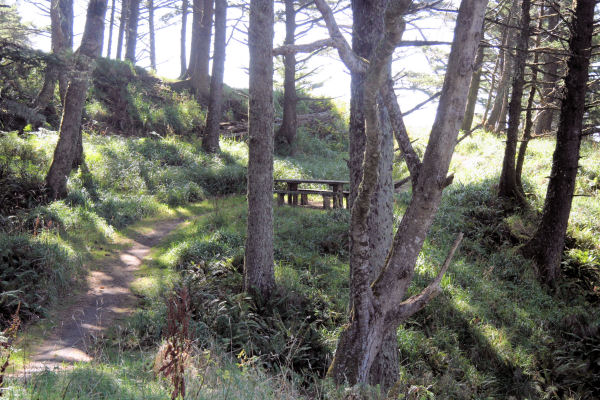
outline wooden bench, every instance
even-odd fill
[[[302,205],[308,205],[308,195],[321,195],[323,198],[323,209],[331,208],[331,203],[333,199],[333,208],[343,208],[344,204],[343,199],[346,198],[346,208],[348,205],[349,192],[343,190],[343,186],[350,183],[346,181],[307,179],[276,179],[274,183],[285,183],[288,189],[275,189],[274,193],[278,194],[278,204],[283,205],[285,201],[285,195],[288,195],[288,204],[293,206]],[[304,189],[299,188],[300,184],[318,184],[329,185],[332,190]],[[300,197],[300,205],[298,202]]]

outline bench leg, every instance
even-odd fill
[[[346,203],[346,209],[349,209],[349,195],[344,194],[345,199]]]
[[[293,206],[297,206],[298,204],[298,194],[294,194],[293,197]]]
[[[285,200],[285,195],[282,193],[278,193],[278,198],[277,203],[280,207],[281,206],[284,204]]]
[[[308,195],[306,194],[301,194],[301,205],[306,206],[304,205],[308,205]]]
[[[323,209],[330,209],[331,207],[331,202],[330,204],[331,197],[327,195],[323,195]]]

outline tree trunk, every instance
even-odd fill
[[[536,67],[532,67],[531,70],[530,89],[527,104],[524,130],[522,139],[517,156],[516,167],[516,178],[517,184],[521,193],[524,193],[522,181],[522,171],[527,148],[530,140],[533,126],[533,109],[535,97],[538,78],[538,72]],[[539,48],[541,41],[542,20],[543,14],[543,8],[540,7],[537,29],[537,33],[534,47]],[[535,52],[533,62],[534,66],[539,62],[539,52]]]
[[[560,103],[560,94],[557,89],[559,78],[558,76],[561,59],[555,55],[550,53],[545,53],[543,59],[543,82],[541,96],[541,107],[546,108],[539,111],[536,117],[535,134],[540,135],[551,132],[555,112],[554,108]],[[557,27],[560,22],[560,17],[559,13],[554,7],[559,7],[561,3],[557,3],[552,7],[544,7],[545,15],[551,15],[548,19],[548,30],[555,32]],[[552,48],[556,41],[554,37],[547,35],[544,42],[548,42],[548,46]]]
[[[180,58],[181,70],[180,75],[180,79],[184,79],[186,75],[187,71],[186,46],[187,24],[187,17],[188,9],[189,5],[188,0],[182,0],[182,18],[181,31]]]
[[[104,21],[107,5],[107,0],[89,0],[85,28],[80,47],[75,56],[75,69],[67,90],[61,123],[59,138],[50,169],[46,178],[46,183],[53,199],[62,198],[67,195],[67,178],[73,164],[79,144],[82,111],[85,101],[91,73],[95,59],[100,55],[104,29]]]
[[[469,132],[473,122],[476,104],[477,104],[478,95],[481,79],[485,47],[480,44],[474,63],[474,72],[471,80],[463,124],[461,130],[465,132]]]
[[[152,71],[156,71],[156,51],[155,38],[154,15],[154,0],[148,0],[147,3],[148,13],[149,33],[150,55],[150,63]]]
[[[63,35],[62,42],[62,56],[65,57],[73,48],[73,23],[74,19],[73,0],[59,0],[60,14],[60,29]],[[61,101],[64,105],[64,99],[67,91],[68,81],[68,68],[63,68],[58,72],[59,89],[59,93]]]
[[[511,84],[505,89],[503,97],[501,109],[496,126],[494,128],[494,133],[498,134],[498,135],[506,131],[510,100],[512,95],[510,89]],[[511,56],[511,63],[513,60]],[[513,64],[510,65],[514,68]]]
[[[121,61],[122,58],[122,52],[124,40],[125,33],[127,29],[127,25],[129,8],[129,0],[122,0],[121,5],[121,12],[120,19],[118,36],[117,43],[117,49],[116,58]]]
[[[264,299],[268,298],[275,285],[274,276],[273,245],[273,213],[272,209],[273,161],[273,59],[272,55],[273,41],[274,6],[272,0],[251,0],[248,37],[250,58],[249,67],[249,124],[248,133],[249,137],[248,180],[248,207],[247,230],[244,265],[244,282],[245,290]]]
[[[513,66],[510,48],[513,42],[513,29],[507,27],[505,39],[503,43],[503,66],[502,73],[497,85],[496,95],[491,112],[485,124],[485,129],[491,132],[495,132],[496,130],[502,115],[503,106],[506,111],[506,103],[504,103],[508,95]],[[515,26],[517,23],[514,23],[518,8],[519,0],[513,0],[512,5],[506,20],[509,26]]]
[[[383,106],[383,99],[379,96],[380,110],[381,146],[378,167],[378,182],[371,200],[371,212],[367,221],[370,252],[369,266],[369,280],[374,281],[383,268],[393,235],[393,187],[392,176],[393,154],[393,136],[387,108]],[[350,189],[349,204],[352,205],[358,194],[358,188],[362,175],[362,164],[366,145],[365,136],[365,117],[364,90],[365,74],[353,72],[351,76],[351,108],[349,133],[350,145]],[[370,59],[378,42],[382,39],[384,31],[384,14],[389,1],[385,0],[368,1],[356,0],[352,2],[353,12],[353,49],[356,54],[366,59]],[[391,331],[386,336],[369,372],[368,382],[372,384],[380,384],[384,391],[388,389],[398,380],[399,368],[397,337],[396,331]],[[356,267],[351,266],[350,278],[352,282]],[[350,248],[355,246],[351,237]]]
[[[125,60],[129,61],[134,65],[136,61],[136,56],[137,36],[139,20],[139,12],[140,0],[129,0],[129,10],[127,22],[126,39],[126,47]]]
[[[567,65],[567,75],[565,81],[566,94],[561,106],[560,120],[552,166],[541,222],[535,235],[523,248],[523,254],[537,262],[541,280],[553,287],[560,274],[560,264],[571,207],[578,167],[579,153],[585,108],[585,98],[587,90],[592,43],[595,0],[577,0],[572,3],[575,9],[571,37],[569,43],[570,56]]]
[[[200,27],[202,21],[202,17],[204,0],[193,0],[192,5],[192,32],[191,39],[190,58],[188,67],[186,73],[187,78],[191,78],[192,73],[196,68],[196,64],[198,56],[198,47]]]
[[[56,55],[65,65],[59,66],[49,63],[46,68],[43,87],[37,97],[34,105],[36,109],[42,111],[46,109],[52,100],[55,90],[57,79],[59,83],[59,94],[62,103],[63,101],[67,86],[67,75],[66,58],[68,51],[72,50],[73,36],[73,0],[52,0],[50,7],[51,25],[51,45],[52,53]]]
[[[278,151],[285,154],[289,154],[293,153],[293,144],[296,136],[297,126],[297,109],[296,76],[296,57],[294,52],[284,55],[284,98],[282,123],[275,136],[275,146]],[[285,45],[293,45],[295,42],[296,18],[296,12],[294,6],[294,0],[285,0],[286,32]]]
[[[209,106],[207,118],[205,135],[202,141],[202,148],[207,152],[214,153],[219,151],[219,126],[222,114],[222,102],[223,82],[226,44],[227,0],[215,0],[215,33],[213,57],[212,72],[210,91]]]
[[[110,16],[109,29],[108,28],[109,34],[107,48],[107,52],[106,57],[110,60],[112,48],[113,32],[114,23],[115,15],[115,8],[116,0],[112,0],[111,5],[111,12]]]
[[[190,73],[191,83],[197,98],[208,97],[210,81],[209,71],[210,51],[212,31],[213,4],[214,0],[204,0],[202,10],[202,14],[199,26],[197,28],[197,39],[195,44],[196,48],[193,69],[190,69]]]
[[[376,54],[382,54],[370,60],[364,87],[366,134],[366,143],[363,164],[363,177],[353,205],[350,232],[353,243],[351,251],[351,269],[354,265],[351,287],[353,307],[350,323],[341,334],[329,374],[339,384],[367,383],[374,362],[382,347],[383,340],[405,319],[420,309],[440,290],[441,277],[449,265],[448,260],[433,283],[419,295],[404,301],[403,297],[412,279],[415,264],[440,201],[457,136],[463,119],[470,80],[472,76],[474,57],[480,40],[482,23],[487,2],[479,0],[463,0],[458,13],[454,39],[438,110],[412,199],[400,224],[384,266],[375,281],[371,283],[369,273],[370,252],[367,225],[370,209],[371,198],[377,185],[379,160],[381,156],[379,120],[377,112],[377,92],[386,79],[382,69],[389,64],[397,38],[394,33],[394,18],[386,11],[386,34],[376,49]],[[393,2],[392,11],[397,11],[401,2]]]
[[[514,75],[512,85],[512,95],[509,107],[509,121],[505,151],[499,185],[499,196],[513,199],[521,205],[526,205],[526,200],[517,183],[515,160],[519,131],[522,103],[522,99],[525,81],[525,71],[528,52],[528,44],[530,33],[530,24],[531,18],[530,14],[531,0],[522,0],[520,31],[516,49]]]

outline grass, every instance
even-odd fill
[[[161,141],[88,137],[86,145],[91,173],[98,195],[95,201],[82,174],[71,179],[70,188],[84,200],[49,204],[39,215],[63,225],[62,235],[74,234],[82,226],[112,244],[117,236],[144,230],[165,212],[191,219],[151,253],[153,258],[142,267],[132,288],[141,298],[141,308],[123,325],[109,334],[98,347],[109,353],[93,364],[60,373],[45,374],[24,385],[15,385],[9,396],[24,398],[39,390],[47,398],[60,398],[64,390],[81,390],[68,395],[83,398],[170,398],[169,385],[149,374],[152,351],[162,342],[166,316],[165,296],[184,286],[192,293],[191,328],[196,350],[194,364],[202,377],[189,379],[189,399],[302,398],[342,398],[345,393],[322,378],[347,315],[348,285],[347,211],[275,207],[275,271],[279,290],[270,302],[260,303],[246,297],[241,290],[246,210],[245,198],[221,190],[247,164],[247,149],[243,143],[222,141],[223,153],[215,158],[200,154],[196,145],[169,138]],[[448,188],[418,263],[411,293],[419,292],[434,276],[458,231],[466,233],[463,244],[442,284],[444,293],[397,330],[402,376],[395,390],[398,398],[596,398],[599,392],[600,302],[594,294],[594,278],[600,269],[600,221],[598,143],[584,142],[576,193],[588,195],[574,198],[563,269],[565,278],[557,292],[551,292],[537,283],[535,267],[520,256],[517,248],[533,234],[544,198],[554,141],[546,137],[531,142],[524,167],[525,187],[533,207],[510,214],[495,194],[504,143],[492,134],[477,132],[458,146],[450,169],[455,173],[454,184]],[[275,158],[275,177],[344,178],[347,174],[343,153],[302,132],[295,156]],[[186,197],[169,204],[168,190],[180,189],[186,194],[185,183],[191,180],[203,191],[202,201],[183,207]],[[395,200],[395,213],[399,219],[410,200],[410,193],[399,193]],[[113,200],[103,213],[104,199],[127,199],[132,194],[136,208]],[[36,150],[50,136],[27,139]],[[126,225],[142,217],[134,228],[116,228],[117,220]],[[86,243],[73,240],[73,255]],[[405,173],[402,166],[395,167],[396,177]],[[417,146],[426,140],[417,133]],[[367,396],[377,398],[376,389]],[[46,235],[57,235],[52,228]]]

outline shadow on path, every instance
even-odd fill
[[[137,300],[129,288],[135,277],[135,273],[154,246],[158,245],[162,239],[177,227],[184,219],[178,218],[157,223],[150,232],[136,235],[130,238],[131,246],[127,249],[121,251],[106,260],[102,260],[95,270],[90,271],[87,280],[87,291],[77,296],[75,302],[58,316],[59,325],[39,344],[32,349],[30,362],[23,370],[23,374],[50,369],[62,369],[67,364],[92,361],[93,357],[89,352],[90,337],[96,336],[107,328],[117,319],[126,316],[132,312]]]

